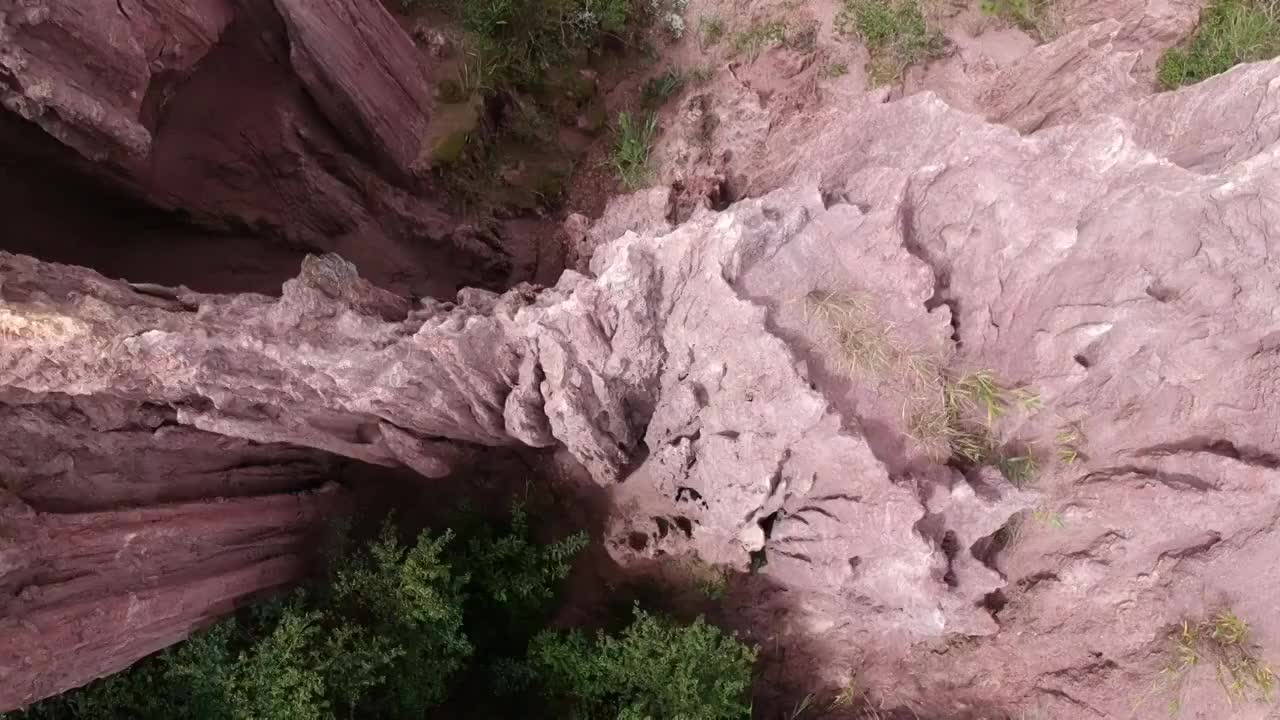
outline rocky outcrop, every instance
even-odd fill
[[[6,391],[0,418],[0,588],[0,707],[14,708],[124,668],[142,656],[168,646],[259,594],[290,586],[310,571],[319,534],[343,508],[343,494],[333,487],[320,490],[334,463],[322,453],[277,445],[258,445],[176,425],[173,410],[106,397],[33,395]]]
[[[400,173],[412,173],[422,152],[432,103],[430,85],[416,49],[391,16],[374,0],[327,0],[319,3],[299,0],[275,0],[288,29],[292,66],[326,117],[354,146],[366,149]]]
[[[296,444],[439,475],[475,446],[563,444],[613,496],[612,549],[619,558],[692,552],[706,560],[745,569],[755,556],[760,578],[785,591],[755,598],[747,615],[790,618],[775,638],[822,638],[845,660],[796,669],[838,684],[855,668],[866,682],[899,689],[895,700],[950,716],[971,692],[937,693],[938,683],[970,682],[999,707],[1085,708],[1099,718],[1122,713],[1132,698],[1117,691],[1156,670],[1161,636],[1174,622],[1225,602],[1250,619],[1265,646],[1280,633],[1266,605],[1277,589],[1262,560],[1276,542],[1280,502],[1272,479],[1275,418],[1266,399],[1276,286],[1265,229],[1280,222],[1268,203],[1280,164],[1255,132],[1231,136],[1192,171],[1165,159],[1216,118],[1208,98],[1230,95],[1267,117],[1276,98],[1255,92],[1280,74],[1275,63],[1243,68],[1202,86],[1027,136],[920,95],[889,104],[871,101],[798,127],[767,175],[813,183],[696,215],[672,231],[629,232],[596,251],[588,276],[569,271],[553,289],[461,293],[456,303],[409,304],[370,285],[338,257],[312,258],[279,299],[132,288],[81,270],[5,255],[0,385],[27,393],[117,397],[171,407],[178,423],[245,440]],[[1035,489],[1015,489],[995,470],[952,465],[916,420],[936,407],[945,378],[980,370],[1039,399],[995,423],[995,442],[1034,459]],[[836,295],[848,298],[859,343],[881,343],[886,362],[865,361],[811,304]],[[956,637],[989,638],[939,656],[928,649]],[[1063,460],[1061,433],[1070,426],[1072,458]],[[1197,701],[1212,709],[1222,696],[1204,692]],[[1169,132],[1169,117],[1182,118],[1184,133]]]
[[[1270,228],[1280,225],[1280,153],[1274,129],[1280,61],[1246,67],[1177,93],[1132,100],[1106,111],[1043,87],[998,119],[966,113],[927,93],[888,103],[870,96],[758,131],[769,136],[733,182],[758,196],[669,227],[661,192],[618,205],[606,223],[627,231],[610,241],[578,227],[584,248],[597,247],[586,272],[567,272],[553,288],[460,292],[455,302],[409,302],[362,279],[352,264],[333,255],[310,258],[278,297],[217,295],[110,281],[88,270],[0,254],[0,388],[23,398],[110,398],[126,407],[153,407],[173,425],[256,443],[285,443],[440,476],[484,446],[563,446],[612,497],[606,543],[620,561],[687,553],[747,572],[741,629],[760,643],[821,645],[822,655],[793,661],[785,671],[822,686],[847,687],[853,675],[882,702],[941,718],[1039,711],[1050,717],[1163,717],[1167,698],[1134,705],[1158,680],[1165,634],[1179,622],[1228,605],[1252,622],[1263,649],[1280,647],[1273,557],[1280,542],[1279,419],[1270,398],[1276,367],[1276,287]],[[992,456],[1021,465],[964,461],[946,423],[956,381],[977,372],[1018,398],[985,409]],[[1266,709],[1229,705],[1210,674],[1192,677],[1183,712],[1260,719]],[[1080,48],[1119,41],[1112,23],[1047,46],[1037,58],[1085,72]],[[1223,106],[1255,121],[1221,123]]]
[[[59,1],[0,3],[0,103],[8,111],[0,127],[0,147],[30,164],[68,167],[68,172],[93,175],[153,207],[178,212],[202,226],[222,232],[254,233],[315,251],[338,251],[361,265],[366,274],[405,294],[450,295],[460,286],[504,280],[510,261],[492,236],[446,213],[431,178],[414,173],[431,115],[432,93],[417,48],[377,0],[336,0],[325,2],[123,0],[119,3]],[[31,142],[31,125],[59,142]]]

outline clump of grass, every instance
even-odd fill
[[[682,89],[686,81],[686,75],[677,68],[670,68],[647,80],[642,88],[641,101],[642,105],[647,108],[659,108],[663,103]]]
[[[1258,648],[1252,640],[1249,625],[1232,610],[1226,609],[1205,620],[1182,622],[1179,628],[1171,635],[1167,661],[1161,671],[1161,677],[1173,694],[1169,704],[1170,713],[1176,715],[1181,709],[1183,688],[1188,677],[1200,666],[1212,666],[1217,679],[1232,703],[1251,700],[1270,701],[1276,687],[1277,677],[1274,671],[1258,653]]]
[[[939,398],[917,398],[926,407],[908,420],[908,431],[923,445],[941,448],[946,456],[969,465],[994,465],[1014,484],[1020,486],[1030,484],[1039,470],[1039,462],[1029,447],[1015,454],[1002,450],[992,433],[997,422],[1016,407],[1031,413],[1042,405],[1038,395],[1024,388],[1010,388],[999,383],[990,371],[983,370],[959,375],[942,374]]]
[[[1280,55],[1280,0],[1215,0],[1202,14],[1199,26],[1185,46],[1169,49],[1161,59],[1158,68],[1158,80],[1165,89],[1173,89],[1198,82],[1225,71],[1238,64],[1264,60]]]
[[[805,297],[806,315],[826,326],[832,337],[833,351],[843,372],[861,372],[873,375],[883,373],[904,353],[894,341],[887,326],[873,314],[867,298],[853,293],[836,293],[813,291]]]
[[[718,44],[723,38],[726,31],[723,19],[717,15],[705,15],[699,18],[698,30],[701,49],[705,50]]]
[[[955,405],[957,412],[971,414],[975,411],[985,415],[987,425],[991,426],[998,419],[1004,416],[1015,406],[1027,411],[1039,409],[1041,402],[1039,395],[1023,388],[1009,388],[1001,385],[990,371],[983,370],[960,376],[948,383],[945,393],[948,405]]]
[[[632,191],[643,187],[649,177],[649,156],[657,131],[657,116],[650,112],[642,120],[636,121],[631,114],[624,111],[618,115],[616,142],[614,153],[614,165],[625,188]]]
[[[729,587],[729,573],[725,569],[696,562],[690,568],[690,573],[692,577],[694,586],[700,594],[711,600],[720,601],[728,595]]]
[[[1051,0],[983,0],[981,7],[983,13],[1005,19],[1042,42],[1055,36],[1054,22],[1051,12]]]
[[[828,79],[834,79],[846,75],[849,71],[847,63],[841,62],[832,62],[825,65],[820,72],[821,76]]]
[[[737,33],[733,38],[732,45],[735,53],[745,55],[749,58],[754,60],[765,48],[783,45],[787,39],[788,26],[785,22],[775,20],[753,26],[745,31]]]
[[[1036,508],[1032,512],[1032,518],[1040,525],[1048,528],[1057,529],[1063,529],[1066,525],[1065,520],[1062,514],[1049,508],[1041,506]]]
[[[1038,462],[1033,454],[1029,450],[1024,453],[1015,455],[1009,455],[997,454],[996,465],[1001,472],[1015,487],[1023,487],[1032,483],[1037,475],[1039,470]]]
[[[874,84],[885,84],[898,78],[908,66],[939,55],[945,47],[945,38],[941,33],[929,26],[917,0],[846,0],[836,19],[836,29],[843,34],[850,35],[856,34],[866,46],[871,56],[869,74]]]
[[[1055,444],[1059,460],[1066,465],[1072,465],[1083,457],[1081,449],[1085,441],[1083,430],[1080,423],[1076,421],[1062,426],[1055,436]]]

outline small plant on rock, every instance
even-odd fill
[[[625,188],[631,191],[637,190],[644,186],[650,177],[649,156],[657,131],[657,116],[652,113],[647,114],[643,120],[637,122],[630,112],[619,113],[614,156],[614,165]]]
[[[772,21],[756,25],[734,36],[732,44],[735,54],[745,55],[753,61],[765,48],[780,46],[786,43],[788,30],[787,24],[782,21]]]
[[[830,334],[833,353],[841,370],[846,373],[858,372],[877,375],[889,369],[903,353],[894,340],[887,325],[874,315],[870,307],[870,299],[860,294],[812,291],[804,299],[806,315],[824,326]]]
[[[1055,443],[1059,460],[1066,465],[1073,465],[1083,457],[1081,449],[1085,441],[1083,429],[1079,422],[1071,422],[1061,427],[1055,436]]]
[[[1055,34],[1054,24],[1051,11],[1051,0],[983,0],[981,7],[985,14],[1005,19],[1042,42],[1051,39]]]
[[[1255,700],[1270,701],[1274,693],[1277,680],[1276,672],[1258,655],[1258,648],[1252,640],[1249,624],[1243,620],[1232,610],[1226,609],[1205,620],[1195,621],[1183,621],[1178,629],[1170,636],[1167,662],[1161,671],[1161,678],[1173,694],[1169,704],[1171,714],[1176,715],[1181,710],[1183,688],[1189,676],[1199,667],[1211,667],[1231,703]]]
[[[657,108],[664,104],[666,100],[677,94],[684,87],[686,80],[685,74],[676,68],[670,68],[647,80],[642,88],[641,101],[642,105],[647,108]]]
[[[700,43],[703,51],[719,43],[725,34],[725,25],[723,19],[717,15],[701,16],[698,27]]]

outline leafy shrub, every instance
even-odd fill
[[[1168,50],[1159,62],[1158,77],[1163,88],[1170,89],[1196,83],[1227,70],[1238,64],[1263,60],[1280,55],[1280,0],[1216,0],[1202,14],[1200,24],[1190,40],[1185,46]]]
[[[872,81],[877,84],[887,83],[897,78],[910,65],[940,54],[945,44],[943,35],[929,26],[917,0],[844,0],[844,4],[836,19],[836,29],[843,34],[857,34],[865,44],[871,56],[869,71]]]
[[[473,51],[484,56],[484,64],[493,68],[501,81],[518,85],[536,84],[548,69],[562,64],[575,53],[598,48],[607,36],[627,41],[653,21],[651,9],[636,0],[447,0],[445,10],[455,15],[469,35]]]
[[[36,705],[15,716],[37,720],[172,720],[326,720],[333,718],[513,717],[708,720],[749,717],[746,699],[755,652],[700,620],[686,628],[636,611],[635,622],[617,638],[602,635],[592,643],[579,633],[556,634],[548,630],[557,587],[588,540],[580,533],[550,544],[532,542],[526,513],[517,505],[505,529],[481,524],[464,532],[466,543],[457,542],[452,531],[435,536],[423,532],[410,548],[401,544],[393,525],[387,522],[377,539],[336,561],[326,584],[259,605],[111,677]]]
[[[637,190],[644,186],[649,177],[649,156],[657,131],[657,119],[655,114],[649,113],[642,121],[636,122],[630,113],[624,111],[619,114],[618,119],[614,157],[614,163],[624,187],[628,190]]]
[[[1003,18],[1011,22],[1024,31],[1042,41],[1048,40],[1055,34],[1054,21],[1052,15],[1051,0],[982,0],[981,9],[984,14]]]
[[[256,606],[239,619],[230,619],[117,675],[33,706],[21,716],[43,720],[128,718],[163,720],[180,717],[202,720],[320,720],[336,714],[417,719],[444,701],[475,653],[464,623],[469,600],[502,598],[496,605],[517,604],[524,613],[553,599],[555,584],[567,575],[572,558],[586,543],[582,534],[544,547],[528,542],[523,512],[517,508],[508,534],[488,533],[473,540],[460,565],[474,564],[474,573],[455,571],[445,556],[454,539],[451,531],[435,537],[423,532],[412,547],[402,546],[390,521],[374,541],[336,562],[328,583],[312,593],[299,591],[288,598]],[[482,627],[503,620],[480,615],[474,621]]]
[[[542,679],[547,697],[577,720],[615,719],[624,720],[668,719],[673,720],[740,720],[752,716],[748,697],[755,651],[700,619],[685,627],[652,616],[636,608],[633,623],[617,638],[600,633],[593,642],[577,631],[560,635],[548,631],[537,636],[530,645],[530,662],[534,675]]]

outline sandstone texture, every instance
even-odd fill
[[[259,594],[286,588],[309,572],[319,531],[344,508],[343,492],[323,485],[334,464],[324,453],[278,445],[257,445],[177,425],[172,409],[108,397],[36,395],[6,391],[0,408],[2,481],[0,488],[0,672],[0,707],[13,708],[122,669],[142,656],[168,646]]]
[[[414,43],[377,0],[298,1],[294,0],[126,0],[107,2],[5,0],[0,7],[0,141],[10,161],[98,177],[109,189],[161,210],[179,212],[202,227],[224,233],[251,232],[279,245],[314,251],[337,251],[364,267],[365,273],[404,294],[449,295],[462,285],[501,282],[509,268],[509,258],[490,233],[464,223],[446,211],[432,180],[418,171],[418,160],[432,113],[432,89]],[[5,212],[20,214],[24,209],[17,203]]]
[[[663,151],[686,186],[699,177],[749,196],[717,212],[659,189],[616,200],[599,223],[570,222],[579,264],[551,287],[460,291],[453,302],[407,299],[363,278],[359,262],[333,254],[310,256],[278,296],[212,294],[110,280],[91,270],[0,252],[0,386],[7,470],[0,575],[11,608],[0,625],[1,707],[12,707],[93,678],[178,638],[237,599],[296,578],[302,529],[341,498],[336,489],[311,491],[334,455],[444,478],[490,447],[561,447],[610,498],[603,539],[621,564],[685,555],[743,573],[729,600],[742,633],[763,647],[794,647],[780,673],[815,690],[863,687],[876,704],[931,718],[1164,718],[1169,698],[1159,681],[1171,629],[1228,606],[1251,622],[1263,655],[1280,661],[1280,416],[1272,397],[1280,371],[1280,267],[1270,257],[1280,204],[1280,61],[1244,66],[1180,92],[1145,95],[1130,75],[1149,36],[1172,42],[1192,4],[1154,3],[1141,12],[1082,26],[960,92],[852,95],[775,124],[766,98],[742,81],[722,96],[688,105],[683,127],[705,142],[669,136]],[[985,418],[997,456],[1032,460],[1030,471],[958,459],[936,419],[958,378],[987,376],[1017,398]],[[1273,719],[1274,705],[1229,702],[1208,667],[1184,688],[1184,717]],[[353,112],[338,128],[401,170],[412,167],[396,134]],[[108,580],[77,581],[77,566],[137,546],[147,576],[114,554]],[[343,92],[303,41],[292,53],[299,75],[331,92]],[[136,528],[194,527],[192,548],[174,548]],[[79,617],[73,640],[46,647],[57,617]],[[100,612],[140,618],[136,627],[94,618],[84,604],[106,594]],[[75,665],[49,680],[57,652],[75,652]],[[92,529],[81,544],[63,543],[80,521]],[[309,15],[337,6],[319,2],[283,11]],[[709,127],[702,118],[729,108],[734,117]]]

